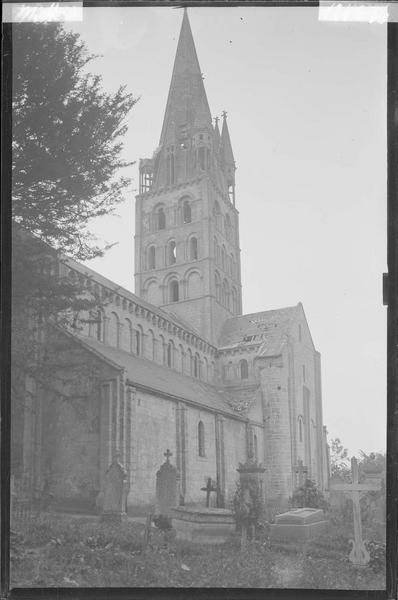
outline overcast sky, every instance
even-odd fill
[[[338,436],[351,452],[385,450],[386,408],[386,309],[382,305],[382,272],[386,270],[386,25],[356,23],[319,23],[317,8],[189,8],[189,15],[210,106],[214,117],[226,109],[237,168],[237,207],[240,213],[240,238],[242,253],[243,312],[248,313],[303,303],[315,344],[322,355],[324,421],[332,438]],[[108,242],[119,242],[104,258],[89,262],[89,266],[134,292],[133,270],[134,196],[138,189],[138,159],[151,156],[158,144],[182,16],[182,10],[153,7],[108,8],[84,8],[84,22],[67,25],[80,33],[92,52],[104,55],[91,64],[91,71],[103,74],[104,87],[114,90],[122,83],[140,99],[129,117],[129,131],[125,139],[125,157],[137,163],[129,171],[135,181],[116,217],[105,217],[93,226],[100,237]]]

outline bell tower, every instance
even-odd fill
[[[217,117],[213,124],[187,13],[185,7],[159,144],[152,157],[140,160],[139,193],[136,198],[135,269],[135,293],[151,303],[175,314],[210,342],[216,344],[221,327],[227,318],[242,314],[238,212],[235,206],[235,165],[225,111],[220,134]]]

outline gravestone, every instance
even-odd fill
[[[172,454],[168,448],[164,454],[166,460],[157,472],[156,477],[156,489],[157,511],[160,515],[171,516],[171,509],[179,505],[179,500],[180,496],[179,491],[179,475],[177,469],[170,462],[170,458]]]
[[[299,508],[280,514],[275,517],[275,523],[270,525],[270,537],[271,541],[284,542],[307,542],[312,540],[325,533],[328,524],[325,518],[323,510],[312,508]]]
[[[353,507],[354,533],[354,540],[350,540],[352,545],[352,549],[349,556],[349,560],[356,566],[366,566],[370,560],[370,555],[366,548],[362,535],[362,527],[360,501],[360,495],[372,491],[378,491],[381,487],[381,481],[376,479],[370,480],[368,479],[366,483],[359,483],[359,476],[357,459],[353,456],[351,460],[352,479],[352,483],[335,484],[330,487],[331,492],[343,492],[349,495],[352,501]]]
[[[300,488],[304,486],[308,475],[308,469],[304,464],[303,466],[303,462],[300,458],[297,462],[297,466],[295,467],[296,483],[297,487]]]
[[[120,455],[116,454],[106,473],[102,507],[102,520],[116,522],[122,522],[126,517],[127,479],[127,474],[123,466],[119,461]]]
[[[210,506],[210,496],[212,492],[218,492],[218,489],[214,481],[209,477],[207,480],[206,487],[201,488],[201,491],[205,491],[206,493],[206,507],[209,508]]]

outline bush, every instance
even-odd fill
[[[240,482],[237,482],[236,490],[233,500],[233,510],[237,524],[240,525],[258,525],[264,514],[264,505],[259,484],[256,480],[249,481],[244,487]]]
[[[318,508],[326,510],[329,506],[321,492],[317,489],[316,484],[312,480],[306,479],[304,485],[296,489],[289,501],[289,505],[293,508],[302,508],[307,507],[314,508]]]

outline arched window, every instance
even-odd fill
[[[166,151],[167,174],[167,181],[168,185],[173,185],[175,181],[175,167],[174,150],[174,146],[169,146]]]
[[[163,336],[161,334],[159,337],[159,355],[160,363],[163,364],[165,363],[165,341]]]
[[[165,229],[166,225],[166,218],[165,213],[163,207],[160,207],[157,212],[157,226],[158,230],[162,230]]]
[[[216,271],[215,276],[215,286],[216,296],[216,300],[221,303],[221,282],[219,274]]]
[[[218,251],[217,253],[218,245],[217,240],[218,239],[214,238],[214,259],[217,265],[218,263]]]
[[[223,284],[222,294],[223,298],[223,302],[224,306],[228,309],[230,309],[230,290],[228,282],[225,278]]]
[[[232,233],[230,216],[227,214],[225,217],[224,221],[225,235],[226,238],[229,242],[231,239],[231,233]]]
[[[242,359],[240,362],[240,375],[241,379],[247,379],[248,377],[248,363],[246,359]]]
[[[167,264],[170,265],[174,264],[176,261],[176,242],[171,240],[168,244],[167,249]]]
[[[238,305],[237,292],[235,288],[233,286],[232,291],[232,307],[233,313],[235,316],[238,312]]]
[[[209,377],[208,368],[208,361],[206,357],[204,357],[203,361],[204,367],[203,372],[204,370],[204,377],[205,381],[208,381]]]
[[[303,420],[301,416],[299,416],[298,419],[299,438],[299,441],[302,442],[303,440]]]
[[[183,203],[183,223],[191,223],[192,219],[192,215],[190,202],[187,200],[186,199]]]
[[[149,358],[154,361],[155,355],[155,338],[153,330],[149,330],[148,333],[148,350]]]
[[[114,347],[118,347],[119,343],[119,320],[118,315],[114,312],[112,312],[110,316],[109,325],[109,345],[113,346]]]
[[[200,362],[199,355],[196,353],[194,357],[193,364],[193,376],[199,378],[200,376]]]
[[[191,348],[188,348],[187,353],[187,363],[188,361],[187,367],[190,375],[192,375],[193,370],[193,366],[192,353],[190,349]]]
[[[254,456],[255,462],[258,462],[258,443],[257,436],[255,433],[253,438],[254,452]]]
[[[180,343],[179,348],[179,369],[181,373],[184,373],[184,350],[182,345]]]
[[[172,341],[169,341],[168,345],[167,346],[167,366],[171,368],[174,366],[174,345]]]
[[[124,350],[128,352],[132,352],[133,342],[133,332],[132,325],[131,321],[127,318],[124,320],[123,337],[123,343],[122,345]]]
[[[222,268],[225,272],[226,270],[226,252],[224,244],[222,247],[221,262]]]
[[[156,250],[155,246],[150,246],[148,249],[148,268],[149,270],[157,268],[156,267]]]
[[[201,458],[205,456],[205,434],[204,425],[202,421],[199,421],[198,426],[198,454]]]
[[[140,356],[142,352],[142,346],[143,340],[142,329],[139,325],[135,331],[135,335],[134,352],[137,356]]]
[[[198,258],[198,242],[196,237],[191,237],[190,242],[190,260],[197,260]]]
[[[104,317],[103,313],[100,309],[95,313],[94,317],[95,331],[95,336],[98,341],[104,341]]]
[[[179,285],[177,280],[174,279],[170,281],[169,286],[169,296],[170,302],[177,302],[179,299]]]

